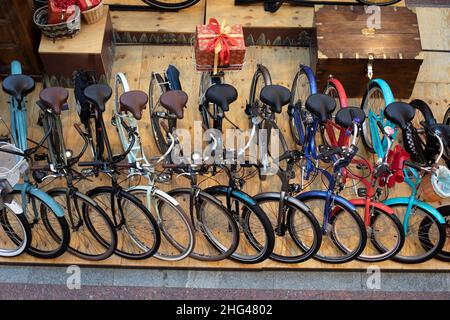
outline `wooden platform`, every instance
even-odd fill
[[[148,91],[151,71],[161,71],[170,63],[175,65],[180,69],[183,88],[189,95],[188,108],[179,126],[192,129],[193,120],[200,120],[197,105],[197,94],[200,74],[194,71],[191,48],[180,51],[179,47],[163,46],[117,46],[112,73],[125,72],[131,88]],[[234,72],[226,75],[226,81],[238,88],[239,98],[231,107],[232,112],[227,113],[231,120],[243,128],[247,128],[247,120],[242,115],[250,86],[251,78],[257,63],[262,63],[270,69],[274,83],[290,87],[299,63],[309,63],[309,50],[305,48],[250,47],[248,52],[244,69],[239,72]],[[215,263],[201,262],[191,259],[170,263],[153,258],[142,261],[127,260],[114,256],[105,261],[93,263],[75,258],[69,254],[53,260],[41,260],[25,255],[12,259],[0,259],[1,263],[50,264],[71,264],[134,267],[204,268],[237,269],[336,269],[355,270],[364,269],[370,265],[356,261],[342,265],[330,265],[311,260],[301,264],[287,265],[268,260],[258,265],[242,265],[228,260]],[[431,81],[449,56],[444,54],[440,63],[436,62],[436,56],[427,57],[421,72],[421,81],[414,90],[414,97],[427,97],[438,117],[442,116],[448,102],[450,83],[443,77],[439,79],[447,83]],[[73,91],[70,89],[70,110],[62,114],[63,126],[67,146],[77,152],[81,142],[72,126],[78,119],[74,107]],[[415,265],[400,264],[390,261],[376,264],[386,270],[450,270],[450,264],[433,260],[423,264]],[[37,108],[33,104],[36,100],[41,87],[39,84],[33,94],[28,97],[29,132],[35,140],[42,136],[41,128],[36,126]],[[243,189],[253,195],[263,191],[279,191],[279,183],[277,178],[273,177],[262,183],[257,178],[251,179]],[[157,151],[150,132],[148,113],[146,112],[140,125],[144,146],[148,155],[156,155]],[[277,120],[286,137],[290,137],[287,113],[282,113]],[[189,185],[185,179],[177,179],[170,185],[163,185],[162,188],[167,190],[176,187]],[[108,125],[108,131],[116,152],[120,150],[114,128]],[[399,187],[394,194],[406,194],[407,190],[403,187]],[[103,178],[96,181],[97,185],[108,183],[107,179]],[[0,104],[5,106],[5,95],[0,95]],[[80,186],[81,190],[92,188],[92,184]],[[111,113],[107,111],[104,116],[107,124]],[[112,108],[112,98],[107,107],[108,110]],[[321,188],[320,182],[312,187]],[[359,101],[353,101],[356,106]],[[292,147],[294,142],[290,141]]]

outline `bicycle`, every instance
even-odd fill
[[[146,207],[141,201],[121,187],[118,180],[119,169],[123,168],[130,169],[131,165],[123,162],[130,152],[134,145],[134,135],[130,134],[131,143],[127,150],[117,155],[113,154],[102,115],[106,109],[106,104],[112,94],[112,90],[108,85],[100,84],[93,84],[86,87],[83,92],[83,96],[89,104],[87,108],[83,109],[86,114],[80,114],[80,119],[83,123],[85,130],[80,133],[86,143],[91,144],[91,149],[96,151],[93,161],[79,162],[78,167],[93,167],[84,171],[84,173],[97,175],[101,173],[107,174],[111,181],[111,186],[99,186],[88,191],[86,195],[96,201],[108,215],[112,221],[118,236],[117,246],[115,253],[120,256],[129,259],[143,259],[152,256],[157,252],[160,242],[160,234],[157,223]],[[106,241],[98,233],[94,233],[100,241]],[[124,127],[128,128],[126,122],[120,121]],[[80,95],[76,98],[80,102]],[[95,131],[95,140],[92,135]]]
[[[363,184],[363,188],[357,188],[357,194],[361,199],[351,199],[350,202],[357,208],[358,212],[363,219],[367,234],[370,240],[367,244],[363,252],[359,255],[358,259],[363,261],[374,262],[386,260],[395,255],[402,249],[405,239],[401,222],[395,214],[393,210],[377,200],[383,191],[378,182],[387,165],[388,157],[386,157],[377,162],[375,168],[365,159],[357,159],[353,158],[349,163],[361,168],[367,168],[370,175],[359,175],[352,172],[348,166],[341,169],[341,182],[340,189],[344,189],[347,179],[357,180],[358,182]],[[360,131],[361,125],[365,120],[366,116],[360,108],[354,107],[348,107],[344,90],[338,79],[330,78],[325,92],[335,97],[334,93],[338,93],[337,98],[340,102],[340,109],[336,114],[334,121],[328,120],[326,124],[323,140],[327,142],[327,146],[334,148],[345,147],[349,145],[349,138],[352,133],[355,139],[349,148],[356,148],[356,138]]]
[[[397,215],[402,218],[404,231],[406,238],[405,243],[402,249],[393,259],[400,262],[407,263],[420,263],[428,260],[434,257],[442,249],[446,239],[445,228],[445,220],[434,207],[417,199],[418,187],[420,185],[422,177],[420,173],[431,171],[431,168],[424,167],[414,162],[406,161],[405,164],[409,167],[404,169],[404,180],[411,189],[411,195],[408,197],[402,197],[390,198],[383,203],[394,209]],[[385,118],[396,125],[403,131],[407,128],[412,121],[415,115],[415,109],[408,104],[401,102],[395,102],[388,105],[384,111]],[[428,127],[424,122],[424,130],[429,130],[430,134],[434,135],[439,142],[441,147],[441,152],[436,161],[439,161],[443,151],[443,143],[438,131]],[[385,153],[390,152],[386,146]],[[390,140],[394,139],[392,134]],[[392,142],[388,142],[389,147]],[[377,124],[382,127],[381,123]]]
[[[48,259],[58,257],[64,253],[68,247],[70,240],[70,233],[68,223],[64,216],[64,211],[52,197],[30,183],[29,174],[25,174],[23,182],[16,184],[10,194],[17,203],[21,203],[22,207],[31,229],[31,242],[26,251],[31,255],[40,258]],[[2,86],[3,91],[10,96],[9,101],[10,123],[9,129],[13,143],[23,154],[27,160],[31,160],[31,156],[41,147],[51,132],[47,131],[44,136],[39,142],[32,141],[36,146],[28,149],[27,124],[27,109],[26,96],[34,90],[35,86],[34,80],[30,77],[22,74],[20,62],[14,60],[11,64],[11,75],[4,79]],[[52,229],[58,231],[59,238],[56,240],[50,236],[48,228],[51,224]]]
[[[41,183],[48,179],[64,178],[66,183],[66,187],[55,187],[46,192],[57,201],[67,214],[71,235],[68,251],[76,256],[84,259],[97,261],[106,259],[114,253],[117,243],[117,235],[112,222],[104,210],[92,199],[79,191],[75,184],[77,180],[81,180],[85,178],[82,174],[73,169],[85,152],[89,144],[86,140],[78,155],[74,155],[71,150],[66,149],[61,120],[61,114],[67,103],[69,94],[66,89],[59,87],[47,87],[40,92],[40,99],[37,103],[41,108],[38,120],[38,124],[43,128],[44,132],[50,132],[47,142],[47,153],[39,156],[46,159],[48,163],[42,166],[34,166],[33,176],[37,182]],[[58,242],[59,234],[49,224],[48,229],[51,236]],[[78,124],[73,125],[81,135],[82,131]],[[104,241],[98,240],[98,233]]]
[[[265,11],[276,12],[280,8],[283,3],[288,3],[296,5],[312,6],[317,5],[326,5],[331,3],[326,1],[306,0],[235,0],[235,5],[241,5],[257,3],[263,3]],[[389,5],[394,4],[401,0],[358,0],[360,3],[360,5],[372,5],[385,6]],[[332,3],[335,5],[355,5],[355,2],[343,1],[336,1]]]
[[[134,136],[135,142],[127,156],[129,164],[134,164],[134,168],[129,170],[129,178],[132,179],[137,176],[147,179],[147,185],[140,185],[127,188],[129,192],[146,204],[148,210],[154,215],[164,239],[154,256],[159,259],[169,261],[175,261],[182,260],[190,254],[195,246],[195,237],[192,224],[188,217],[176,200],[155,186],[158,175],[155,171],[154,165],[164,160],[173,149],[173,145],[169,147],[164,155],[148,160],[145,154],[141,139],[139,135],[138,124],[149,97],[143,92],[130,90],[127,79],[123,73],[117,73],[115,83],[115,96],[112,122],[115,127],[119,137],[123,151],[127,150],[131,146],[130,135]],[[122,124],[123,120],[131,130],[127,130]],[[174,142],[173,138],[169,139]]]

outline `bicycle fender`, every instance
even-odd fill
[[[178,201],[167,193],[159,189],[153,188],[150,186],[137,186],[129,188],[126,191],[138,190],[149,191],[149,190],[156,194],[160,196],[171,203],[171,204],[175,206],[179,206],[180,205]]]
[[[310,90],[311,94],[316,94],[317,92],[317,86],[316,79],[314,73],[310,67],[306,65],[301,64],[300,67],[300,68],[304,70],[304,71],[307,76],[310,83]]]
[[[223,185],[221,186],[215,186],[209,187],[203,190],[204,192],[209,193],[214,193],[214,192],[227,194],[230,190],[231,188],[231,194],[239,199],[244,201],[252,205],[257,205],[256,201],[249,195],[244,192],[237,189],[232,189],[232,188],[228,186]]]
[[[262,198],[268,198],[279,201],[280,197],[280,193],[274,192],[264,192],[266,193],[261,193],[253,197],[256,201],[260,200]],[[305,211],[311,211],[309,207],[301,201],[299,200],[295,197],[286,196],[286,198],[290,198],[291,201],[293,201],[293,203]]]
[[[442,216],[437,209],[427,203],[424,202],[416,199],[414,199],[412,203],[413,206],[416,206],[423,210],[427,211],[433,215],[439,223],[444,224],[446,223],[445,219]],[[410,202],[410,198],[404,197],[397,197],[395,198],[391,198],[383,202],[385,205],[390,206],[395,205],[404,204],[408,205]]]
[[[43,202],[59,217],[64,217],[64,211],[56,201],[46,193],[35,187],[25,184],[16,184],[13,189],[22,192],[28,188],[28,192]]]
[[[303,202],[304,201],[314,198],[318,198],[327,199],[328,195],[328,191],[314,190],[312,191],[304,192],[296,196],[295,198]],[[352,212],[356,211],[356,208],[351,202],[344,198],[338,195],[332,195],[333,199],[334,197],[334,202],[345,209]]]
[[[376,83],[381,89],[383,93],[383,95],[386,101],[386,106],[395,101],[392,91],[388,84],[385,80],[378,78],[376,79],[371,80],[371,83]]]

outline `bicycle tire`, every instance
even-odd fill
[[[243,242],[243,237],[240,237],[239,245],[230,257],[230,259],[246,264],[253,264],[261,262],[268,258],[272,253],[275,243],[275,237],[271,222],[264,212],[250,196],[243,192],[238,190],[232,190],[227,186],[216,186],[205,189],[204,191],[218,199],[223,204],[238,223],[240,228],[238,229],[244,234],[245,238],[249,242],[249,246]],[[255,247],[257,237],[251,229],[250,223],[250,218],[252,214],[255,218],[259,229],[263,230],[264,244]],[[250,246],[254,249],[254,253],[252,252],[248,254]],[[227,201],[228,195],[230,200],[230,206],[228,206]],[[261,244],[260,240],[257,244]]]
[[[157,116],[156,106],[159,102],[159,96],[157,100],[154,99],[154,95],[155,86],[158,85],[161,91],[161,94],[167,91],[167,88],[162,84],[166,81],[160,75],[156,73],[152,73],[149,88],[149,113],[152,131],[154,140],[158,149],[161,154],[164,154],[168,149],[170,145],[166,139],[165,131],[161,128],[160,121],[161,118]]]
[[[259,98],[260,91],[257,93],[256,91],[258,88],[257,84],[260,79],[262,79],[264,84],[263,87],[272,84],[271,76],[269,71],[264,65],[258,64],[257,69],[253,75],[249,94],[249,102],[248,100],[249,105],[247,106],[251,107],[255,106],[255,104],[259,102]],[[250,122],[249,125],[250,129],[253,125],[252,121],[251,123],[251,118],[249,118]],[[249,116],[251,116],[251,110],[246,110],[246,111]]]
[[[361,109],[365,112],[366,117],[366,121],[361,124],[362,129],[361,132],[362,137],[362,141],[366,149],[371,153],[375,153],[374,147],[372,143],[372,138],[370,130],[369,119],[369,112],[377,112],[382,113],[384,109],[388,104],[392,102],[390,97],[392,96],[392,92],[385,92],[384,89],[385,88],[387,91],[388,85],[383,81],[386,85],[384,88],[382,88],[378,82],[379,79],[375,79],[378,81],[373,80],[369,83],[368,87],[364,94],[361,105]],[[382,97],[381,106],[380,110],[371,111],[375,108],[369,106],[369,99],[373,93],[378,93],[378,95]],[[377,114],[377,116],[384,118],[384,114]],[[382,134],[379,132],[377,132],[381,138]]]
[[[76,256],[86,260],[95,261],[105,260],[113,254],[117,243],[117,236],[113,226],[112,222],[102,208],[88,196],[77,191],[73,191],[69,198],[75,200],[73,204],[77,203],[81,204],[80,212],[82,220],[78,221],[72,220],[77,223],[74,225],[69,217],[71,232],[71,239],[67,251]],[[66,194],[67,188],[55,188],[48,191],[48,194],[60,204],[63,209],[67,212]],[[94,227],[90,218],[94,211],[102,221],[103,227],[102,229],[109,233],[107,241],[103,235],[100,240],[97,230],[98,226]],[[55,231],[49,227],[49,232],[53,239],[59,238]],[[65,214],[72,214],[72,219],[77,216],[72,213],[78,212],[75,207],[71,207],[73,212]],[[76,246],[82,243],[84,240],[86,244],[86,250]],[[88,252],[88,249],[92,249],[97,252]],[[56,200],[58,197],[62,197],[60,201]],[[82,239],[79,241],[76,239]]]
[[[93,199],[103,210],[112,222],[117,235],[117,245],[114,252],[121,257],[128,259],[139,260],[148,258],[154,255],[157,251],[159,247],[161,239],[160,233],[157,222],[144,205],[134,196],[123,190],[115,191],[111,186],[100,186],[87,192],[87,196]],[[107,207],[111,202],[112,195],[116,201],[115,205],[120,211],[120,207],[134,207],[134,214],[140,216],[141,221],[136,225],[140,227],[134,227],[130,224],[131,214],[126,217],[123,214],[113,213]],[[150,242],[148,242],[139,235],[139,229],[145,224],[148,228],[144,233],[145,236],[150,236]],[[94,227],[93,229],[97,238],[101,241],[101,237],[96,231]],[[105,202],[99,197],[105,197]],[[91,223],[89,217],[87,222]],[[128,203],[126,206],[124,203]]]
[[[51,259],[56,258],[65,253],[68,248],[70,237],[70,232],[68,223],[65,217],[58,217],[55,213],[45,202],[45,201],[30,193],[27,193],[27,207],[23,209],[28,222],[31,228],[31,240],[26,252],[35,257],[45,259]],[[49,228],[51,224],[50,220],[55,221],[58,227],[59,235],[59,239],[52,238],[49,233]],[[20,190],[15,190],[10,194],[17,197],[16,202],[22,204],[22,194]],[[43,239],[37,237],[41,234],[45,234],[45,238]],[[28,213],[28,209],[29,205],[33,211],[32,213]],[[36,204],[36,198],[41,204]],[[39,213],[34,212],[34,210],[38,210],[39,207]],[[47,242],[51,240],[51,243]]]
[[[402,0],[371,0],[373,1],[365,0],[357,0],[360,2],[367,5],[384,6],[386,6],[394,4],[399,2]]]
[[[329,78],[323,92],[336,100],[336,107],[332,114],[333,117],[340,109],[348,107],[348,103],[347,96],[345,90],[343,86],[339,80],[335,78]],[[321,125],[320,131],[322,138],[323,143],[331,147],[333,147],[328,138],[328,134],[326,129]]]
[[[404,245],[401,251],[397,255],[392,257],[393,260],[398,262],[410,264],[421,263],[429,260],[436,256],[440,252],[446,242],[445,224],[438,223],[432,213],[422,208],[413,205],[410,211],[414,212],[414,216],[418,216],[416,210],[418,209],[426,215],[420,221],[413,224],[414,225],[419,223],[419,227],[417,231],[418,238],[420,239],[420,243],[415,244],[411,244],[407,241],[417,232],[411,232],[411,221],[413,214],[410,215],[410,219]],[[438,234],[438,238],[432,250],[426,251],[425,245],[429,246],[431,243],[429,235],[431,227],[424,225],[423,222],[437,222],[434,228]],[[410,247],[417,248],[421,247],[426,253],[419,256],[406,256],[400,255]],[[396,204],[389,205],[398,215],[400,212],[399,207],[408,207],[408,203],[402,203]]]
[[[322,233],[322,243],[318,252],[316,253],[314,258],[320,261],[328,263],[337,264],[349,262],[357,258],[362,252],[366,246],[367,238],[366,230],[362,219],[356,212],[346,208],[335,201],[334,203],[335,207],[329,212],[335,212],[329,219],[330,230],[323,230],[327,233]],[[350,252],[347,246],[338,241],[336,231],[339,216],[343,214],[344,212],[349,214],[349,215],[354,222],[360,236],[354,249]],[[317,218],[316,213],[320,212],[323,216],[323,211],[324,205],[320,206],[315,206],[308,204],[312,201],[317,200],[321,202],[325,202],[327,196],[313,195],[309,195],[308,197],[300,200],[312,210],[322,229],[323,229],[323,217]],[[342,256],[327,256],[323,253],[330,248],[330,245],[334,246],[333,250],[342,254]],[[303,243],[293,235],[291,235],[299,247],[304,247]],[[356,232],[352,232],[352,236],[356,234]],[[293,220],[288,223],[293,224]],[[344,246],[348,249],[343,250]],[[294,215],[290,218],[293,219]]]
[[[187,244],[182,244],[177,238],[173,236],[166,223],[169,219],[169,223],[172,223],[176,219],[172,217],[165,217],[154,213],[155,210],[153,210],[147,206],[148,210],[154,217],[158,224],[160,231],[163,236],[161,239],[161,244],[158,251],[154,255],[155,258],[165,261],[179,261],[189,256],[195,246],[195,241],[194,228],[189,218],[184,211],[176,201],[176,200],[164,192],[157,190],[155,193],[154,190],[149,190],[153,194],[150,196],[156,198],[152,201],[157,201],[158,212],[160,213],[165,205],[167,205],[174,212],[177,219],[179,219],[184,226],[182,232],[187,234]],[[147,193],[150,187],[137,187],[127,190],[129,193],[140,199],[142,203],[147,203]],[[165,247],[163,239],[166,239],[169,244],[178,251],[178,254],[171,254],[162,252],[163,247]]]
[[[0,223],[3,230],[6,235],[0,235],[0,257],[14,257],[20,255],[28,249],[32,239],[32,235],[31,228],[24,214],[23,213],[17,214],[10,209],[5,205],[1,211],[0,209]],[[19,225],[14,228],[11,223],[11,219],[6,215],[10,212],[17,221]],[[19,234],[16,233],[20,230]]]
[[[403,226],[399,218],[394,214],[390,214],[378,208],[374,208],[373,214],[370,218],[370,221],[368,233],[368,240],[364,249],[357,259],[366,262],[379,262],[387,260],[396,255],[402,248],[405,241],[405,236],[403,230]],[[375,227],[377,226],[376,222],[380,217],[384,217],[388,218],[391,223],[391,225],[395,230],[396,235],[395,235],[398,239],[392,248],[386,248],[386,246],[378,241],[376,238],[374,230],[380,231],[381,235],[384,231],[381,228],[386,225],[386,223],[381,226]],[[379,253],[370,255],[368,253],[364,254],[370,249],[368,245],[372,244],[375,250],[374,251]],[[364,214],[365,204],[361,205],[354,205],[358,208],[362,208],[362,214]]]
[[[273,231],[275,229],[275,240],[274,249],[269,257],[276,261],[286,263],[300,263],[308,260],[314,256],[320,248],[322,236],[319,224],[313,215],[307,207],[303,205],[296,199],[292,197],[287,197],[283,200],[287,211],[287,221],[291,221],[290,215],[297,213],[304,215],[312,228],[313,236],[309,249],[305,250],[301,247],[297,247],[296,243],[291,239],[290,243],[287,243],[289,239],[287,239],[286,230],[291,234],[297,234],[298,230],[292,225],[283,226],[283,231],[284,235],[278,235],[276,232],[279,205],[280,201],[280,193],[262,193],[255,196],[254,198],[257,203],[270,219]],[[273,216],[268,213],[269,208],[265,211],[269,202],[273,202],[274,206],[273,208],[277,211],[276,216]],[[294,253],[295,254],[287,255],[287,253]],[[302,226],[306,225],[302,222]],[[280,237],[284,237],[282,241]],[[282,244],[286,244],[285,248]],[[295,249],[291,246],[294,245]]]
[[[239,244],[239,228],[235,220],[218,199],[203,191],[199,191],[195,196],[197,201],[194,205],[193,210],[201,210],[198,216],[199,220],[191,221],[194,226],[196,241],[196,245],[190,255],[193,258],[202,261],[220,261],[229,257],[235,251]],[[225,219],[226,228],[224,234],[232,234],[230,239],[226,244],[214,237],[212,229],[206,225],[207,219],[205,213],[208,208],[215,208],[217,211],[213,218],[215,223],[221,221],[220,216]],[[169,195],[176,199],[183,209],[184,205],[189,209],[191,205],[190,200],[192,190],[189,188],[177,188],[168,192]],[[204,249],[208,251],[206,254],[199,249]],[[191,219],[195,218],[191,214]],[[192,212],[193,215],[198,212]]]
[[[438,208],[437,209],[444,218],[446,221],[445,229],[446,231],[446,240],[442,249],[441,250],[435,257],[436,258],[443,261],[450,262],[450,207],[448,204],[447,206],[443,206]]]
[[[141,0],[144,2],[149,5],[160,9],[167,10],[179,10],[187,8],[194,5],[200,1],[201,0],[192,0],[182,1],[174,3],[173,2],[169,3],[161,2],[163,1],[151,0]]]
[[[307,98],[312,94],[317,93],[317,88],[316,81],[314,75],[312,71],[308,66],[300,65],[300,69],[296,74],[293,81],[291,89],[291,97],[290,106],[292,107],[297,106],[300,113],[302,130],[304,136],[306,133],[306,128],[303,117],[304,116],[303,112]],[[292,113],[297,109],[293,109],[289,114],[289,124],[292,136],[296,144],[302,147],[304,142],[300,140],[299,130],[296,126],[294,114]],[[307,84],[301,85],[301,90],[302,94],[298,96],[299,82],[305,79]]]
[[[443,124],[450,125],[450,107],[449,107],[446,112],[443,119]]]

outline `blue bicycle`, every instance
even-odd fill
[[[27,251],[32,255],[41,258],[54,258],[63,254],[66,250],[70,241],[70,233],[68,224],[65,218],[63,209],[46,193],[32,185],[28,175],[25,175],[23,183],[15,185],[11,194],[15,201],[22,204],[22,208],[25,213],[32,230],[32,240]],[[23,152],[24,157],[30,160],[32,155],[36,153],[50,134],[48,130],[40,142],[34,142],[36,146],[28,149],[27,129],[26,96],[34,90],[35,86],[34,80],[30,77],[22,74],[21,66],[18,61],[12,61],[11,66],[12,74],[3,80],[2,86],[3,90],[10,96],[9,102],[11,139],[14,145]],[[12,236],[17,236],[14,228],[9,226]]]
[[[420,170],[418,171],[410,167],[403,170],[404,180],[411,189],[411,195],[407,197],[399,197],[387,199],[384,203],[396,211],[396,215],[403,221],[404,231],[406,238],[403,248],[393,259],[404,263],[418,263],[426,261],[435,256],[442,248],[445,242],[445,220],[437,210],[428,204],[417,199],[418,191],[422,176],[419,172],[430,171],[430,168],[425,168],[409,163],[413,167]],[[375,79],[370,81],[368,88],[363,98],[361,107],[368,116],[362,128],[363,141],[368,150],[376,154],[379,159],[385,159],[392,153],[397,152],[390,149],[395,139],[397,129],[393,130],[391,126],[401,128],[404,139],[412,128],[412,121],[415,115],[415,109],[408,104],[394,101],[394,97],[387,83],[381,79]],[[392,168],[386,167],[387,180],[394,175]]]

